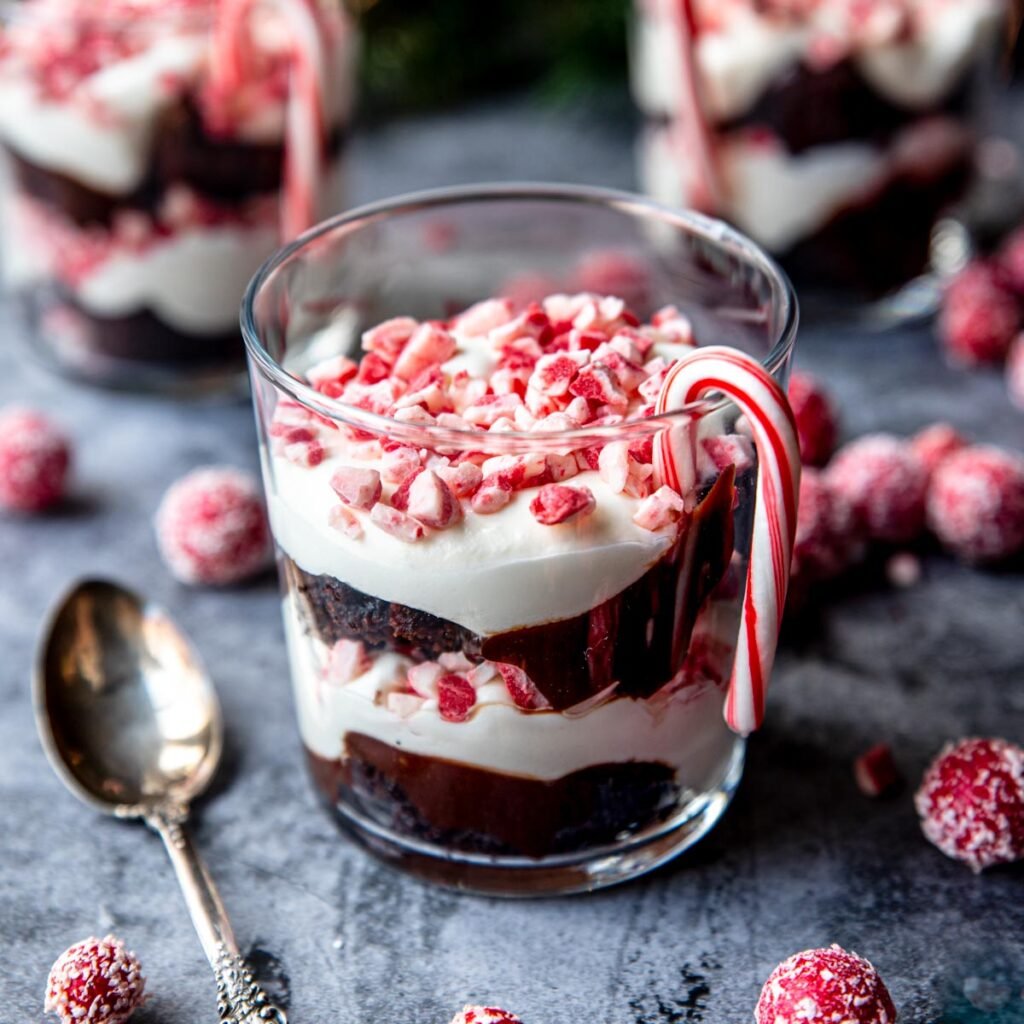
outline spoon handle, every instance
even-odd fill
[[[185,807],[164,807],[152,810],[146,817],[147,824],[160,834],[174,868],[196,931],[216,978],[220,1024],[287,1024],[286,1013],[273,1003],[255,979],[239,952],[232,928],[220,896],[185,827],[187,812]]]

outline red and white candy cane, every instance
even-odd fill
[[[691,185],[688,196],[688,205],[706,212],[715,212],[720,209],[721,185],[708,123],[700,103],[695,58],[696,23],[691,0],[660,0],[673,28],[680,61],[680,108],[669,126],[674,146],[678,151],[681,168],[691,167]]]
[[[323,32],[316,10],[316,0],[263,0],[283,18],[288,30],[291,55],[290,79],[286,111],[284,148],[285,156],[281,227],[283,239],[290,239],[314,224],[322,170],[325,116],[324,111],[327,60]],[[215,71],[224,90],[236,88],[245,81],[249,17],[262,0],[219,0]]]
[[[725,705],[725,719],[733,730],[745,736],[760,726],[763,719],[766,688],[774,658],[785,603],[796,523],[800,472],[799,448],[793,415],[782,388],[756,360],[738,350],[720,345],[696,350],[671,366],[656,403],[656,413],[670,412],[697,401],[708,392],[722,392],[738,406],[748,420],[758,454],[754,518],[746,586],[742,604],[737,649]],[[655,470],[661,482],[679,488],[693,486],[693,430],[673,428],[661,432],[655,446]]]

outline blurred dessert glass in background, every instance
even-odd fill
[[[0,46],[0,248],[7,286],[20,299],[37,353],[64,370],[96,383],[159,389],[219,387],[238,378],[244,364],[236,314],[245,282],[277,244],[339,207],[340,161],[350,106],[353,33],[340,5],[304,0],[251,4],[244,0],[27,0],[5,9]]]
[[[660,201],[717,212],[778,256],[799,284],[876,296],[891,292],[928,268],[930,235],[941,214],[963,194],[971,178],[975,133],[986,82],[991,79],[1008,21],[1008,4],[1002,0],[637,0],[631,59],[634,94],[646,118],[638,155],[643,186]]]

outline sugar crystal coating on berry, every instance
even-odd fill
[[[156,515],[156,525],[159,548],[166,563],[175,577],[185,584],[226,585],[246,579],[266,567],[269,561],[269,530],[258,483],[251,474],[231,467],[215,466],[194,470],[173,484],[164,495]]]
[[[955,452],[966,446],[968,442],[950,423],[938,422],[922,429],[910,439],[911,446],[916,455],[921,459],[930,477],[942,462]]]
[[[1018,228],[1007,237],[997,253],[997,261],[1006,284],[1018,295],[1024,295],[1024,229]]]
[[[801,475],[796,534],[793,553],[792,574],[799,582],[808,583],[828,580],[840,574],[857,560],[863,548],[862,540],[853,507],[846,495],[832,487],[826,474],[806,467]]]
[[[928,475],[924,464],[908,442],[887,434],[874,434],[862,437],[842,447],[826,471],[828,481],[834,492],[844,497],[850,502],[859,521],[870,538],[885,542],[898,543],[914,540],[923,530]]]
[[[453,1017],[451,1024],[523,1024],[518,1016],[506,1010],[494,1007],[467,1005]]]
[[[979,261],[967,266],[949,285],[944,296],[938,324],[939,334],[950,362],[969,367],[1002,362],[1020,325],[1020,311],[1017,299],[1009,288],[1000,268],[995,264]]]
[[[823,466],[834,451],[838,433],[838,420],[833,403],[821,382],[809,373],[793,372],[788,387],[788,398],[796,420],[801,457],[805,466]]]
[[[970,562],[993,562],[1013,556],[1024,547],[1024,457],[991,446],[979,445],[961,449],[942,462],[932,477],[927,496],[928,524],[942,544],[955,555]]]
[[[962,861],[976,872],[995,865],[1013,862],[1024,858],[1024,749],[1001,739],[968,738],[946,746],[925,773],[915,797],[915,804],[925,836],[947,856]]]
[[[71,459],[70,445],[64,433],[43,414],[30,409],[13,407],[0,412],[0,506],[22,513],[40,512],[56,504],[63,495]]]
[[[866,960],[834,944],[828,948],[807,950],[796,954],[779,964],[766,981],[755,1010],[755,1024],[893,1024],[897,1015],[890,994],[873,965]]]
[[[1005,368],[1007,390],[1011,401],[1017,408],[1024,410],[1024,333],[1020,333],[1015,339],[1009,351]]]
[[[145,980],[136,957],[114,935],[107,935],[104,939],[88,938],[69,947],[52,965],[48,978],[44,1009],[57,1015],[63,1024],[123,1024],[144,1001]]]

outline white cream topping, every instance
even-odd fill
[[[374,526],[366,513],[353,510],[363,523],[364,535],[354,540],[329,525],[328,513],[339,502],[328,481],[340,465],[375,466],[335,450],[314,468],[298,466],[272,455],[266,473],[270,519],[277,545],[306,572],[334,576],[360,591],[382,599],[426,611],[484,635],[579,615],[636,582],[671,544],[671,536],[642,529],[631,521],[638,501],[614,491],[594,472],[585,472],[565,482],[573,487],[588,486],[596,498],[596,509],[591,515],[554,526],[540,524],[528,510],[536,488],[517,492],[509,505],[487,516],[467,511],[462,522],[408,544]]]
[[[139,185],[147,169],[152,136],[157,116],[175,97],[160,82],[168,74],[190,78],[197,72],[206,50],[205,37],[174,36],[158,41],[143,53],[99,70],[77,86],[73,99],[57,102],[41,97],[32,83],[22,78],[6,78],[0,65],[0,137],[22,157],[42,167],[68,175],[100,191],[117,194],[131,191]],[[90,106],[101,103],[106,115],[98,118]]]
[[[86,276],[75,290],[76,299],[90,312],[107,317],[125,316],[147,307],[163,321],[185,332],[201,334],[228,331],[237,323],[238,309],[246,284],[278,242],[275,227],[244,227],[230,226],[186,230],[136,253],[114,254]]]
[[[478,703],[466,721],[456,723],[440,718],[435,700],[429,700],[407,718],[401,718],[377,698],[405,673],[411,662],[394,654],[379,654],[367,674],[341,686],[324,682],[321,668],[326,653],[322,643],[304,632],[292,602],[285,600],[284,614],[300,734],[306,746],[321,758],[343,758],[345,733],[362,733],[403,751],[515,775],[551,780],[601,762],[657,761],[676,768],[679,784],[698,792],[708,791],[722,779],[737,740],[723,722],[723,693],[712,686],[685,688],[667,698],[613,700],[584,713],[524,712],[512,705],[501,681],[485,684],[478,692]]]
[[[808,61],[816,40],[826,34],[843,38],[843,4],[820,4],[801,23],[758,15],[746,2],[712,7],[708,23],[699,34],[695,48],[702,103],[712,123],[733,119],[747,111],[775,78],[800,61]],[[1007,9],[1004,0],[919,0],[911,38],[905,41],[853,39],[851,57],[872,86],[893,102],[913,109],[929,107],[942,100],[959,82],[972,63],[990,53]],[[683,78],[674,23],[657,3],[639,5],[633,61],[633,86],[640,106],[653,114],[675,113],[680,107]]]
[[[939,170],[961,155],[967,140],[951,119],[936,118],[915,123],[883,149],[868,143],[854,141],[816,147],[799,154],[790,154],[781,143],[762,137],[751,139],[741,131],[723,139],[718,150],[719,169],[726,186],[723,215],[772,251],[783,252],[798,241],[818,231],[838,213],[879,191],[896,171],[909,167],[908,151],[916,150],[932,159],[931,170]],[[682,161],[667,128],[648,128],[641,141],[639,155],[641,178],[647,191],[662,202],[674,205],[688,205],[690,198]],[[919,142],[941,133],[944,145],[925,148]]]

